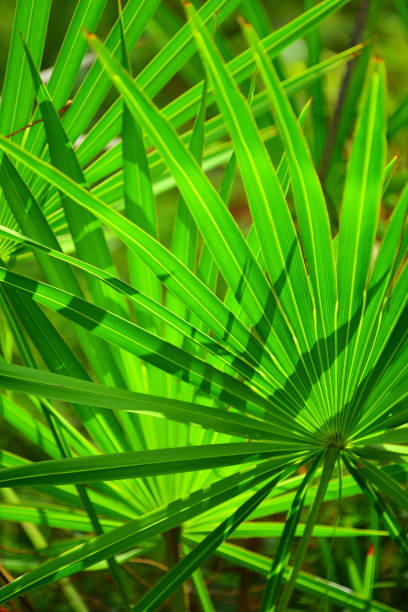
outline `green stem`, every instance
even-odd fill
[[[296,584],[296,581],[302,565],[310,540],[312,536],[314,527],[317,520],[319,511],[325,495],[339,451],[339,448],[329,447],[326,455],[325,462],[318,488],[316,493],[299,547],[297,551],[290,577],[283,592],[282,596],[276,608],[276,612],[282,612],[286,610]]]
[[[323,458],[323,454],[320,454],[314,461],[308,470],[302,482],[297,491],[291,506],[286,517],[285,527],[281,537],[279,543],[271,569],[269,573],[260,610],[260,612],[271,612],[274,608],[281,583],[284,570],[288,563],[290,554],[290,549],[301,514],[309,485],[313,477]]]

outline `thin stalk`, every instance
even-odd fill
[[[318,488],[309,515],[305,528],[304,533],[297,551],[290,577],[283,592],[282,596],[276,608],[276,612],[282,612],[286,610],[296,584],[296,581],[302,565],[310,540],[312,536],[314,527],[318,517],[319,511],[325,495],[339,451],[339,449],[334,447],[329,447],[326,454],[324,466]]]
[[[181,550],[180,534],[181,530],[180,527],[176,527],[163,534],[166,547],[169,568],[174,567],[180,560],[182,549]],[[190,608],[187,592],[183,584],[182,586],[173,593],[170,599],[170,609],[174,612],[189,612]]]
[[[285,527],[281,537],[279,543],[271,569],[269,573],[260,610],[262,612],[268,612],[273,610],[278,594],[282,579],[283,574],[289,560],[291,545],[294,539],[296,530],[304,504],[306,494],[311,481],[315,474],[316,470],[320,464],[323,456],[320,454],[311,465],[297,491],[291,506],[286,517]]]

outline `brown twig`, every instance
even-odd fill
[[[43,122],[43,119],[38,119],[11,133],[4,137],[9,138],[39,123]],[[72,100],[68,100],[66,104],[60,109],[57,111],[60,115],[62,118],[68,109],[72,103]]]
[[[136,558],[129,559],[128,558],[127,563],[131,563],[140,564],[150,565],[159,569],[160,569],[165,572],[169,571],[169,567],[161,562],[155,561],[151,559],[139,557],[134,557]]]
[[[13,577],[3,564],[0,563],[0,578],[7,584],[13,581]],[[25,596],[22,595],[18,598],[21,603],[24,609],[30,612],[36,612],[35,608],[32,606]],[[14,610],[18,610],[18,609],[13,602],[10,602]]]
[[[123,569],[139,583],[145,587],[149,589],[153,588],[154,585],[155,584],[145,579],[126,563],[122,565]]]
[[[169,564],[169,567],[173,567],[180,561],[183,556],[183,553],[180,540],[180,534],[181,532],[180,527],[174,527],[163,534],[167,552],[167,556]],[[186,583],[184,583],[179,589],[174,592],[170,599],[171,609],[175,612],[190,612],[190,605]]]

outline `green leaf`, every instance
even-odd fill
[[[248,363],[229,352],[227,348],[213,339],[160,304],[113,275],[97,267],[65,254],[60,251],[53,250],[45,245],[7,228],[0,226],[0,236],[4,236],[11,240],[29,247],[39,254],[45,253],[54,259],[68,263],[84,271],[107,284],[114,290],[124,295],[137,307],[138,311],[143,310],[150,316],[167,324],[206,351],[210,351],[215,355],[224,367],[232,366],[235,370],[246,378],[250,378],[252,383],[262,390],[272,391],[273,387],[251,367]]]
[[[336,278],[329,221],[324,196],[317,173],[314,167],[308,147],[292,109],[271,63],[264,52],[254,31],[248,24],[243,28],[251,44],[264,81],[278,128],[287,151],[293,191],[302,240],[314,296],[315,303],[325,339],[334,329],[334,307],[337,299]]]
[[[349,61],[361,51],[362,45],[357,45],[328,59],[284,81],[283,85],[289,96],[313,83],[327,72],[339,67]],[[89,183],[97,183],[113,172],[120,170],[114,176],[106,179],[107,183],[119,186],[122,180],[120,143],[105,152],[84,171]],[[166,118],[176,127],[183,124],[185,119],[184,115],[187,114],[186,119],[190,117],[189,95],[181,94],[179,101],[170,102],[162,111]],[[228,132],[219,115],[206,121],[205,134],[206,143],[212,143],[216,137]],[[257,117],[268,110],[269,102],[266,92],[262,91],[254,96],[254,101],[252,105],[253,114]],[[165,168],[165,165],[155,150],[148,154],[153,179],[157,179]],[[194,104],[191,108],[198,112],[203,88],[192,88],[199,97],[197,103],[194,96]],[[183,142],[188,142],[192,132],[188,130],[182,134]],[[183,106],[183,102],[186,97],[186,108]],[[103,199],[107,202],[107,194]],[[98,183],[95,188],[97,194]]]
[[[282,474],[276,476],[260,489],[248,500],[237,509],[232,516],[222,523],[210,534],[205,538],[185,557],[180,561],[164,576],[156,583],[154,587],[139,600],[132,610],[132,612],[152,611],[157,610],[160,605],[202,564],[235,529],[270,493],[282,477]],[[285,473],[289,473],[288,469]]]
[[[408,502],[406,490],[388,474],[386,475],[373,466],[367,461],[361,458],[359,460],[362,465],[359,465],[359,471],[364,476],[384,494],[388,496],[399,508],[403,508],[408,512]]]
[[[234,83],[212,41],[196,15],[189,9],[192,24],[203,59],[212,81],[217,103],[228,126],[234,143],[240,172],[244,182],[255,226],[262,248],[274,292],[270,308],[273,313],[274,324],[269,336],[276,334],[287,340],[284,345],[287,352],[296,355],[292,334],[288,329],[291,323],[295,328],[300,344],[304,347],[305,330],[298,323],[304,318],[306,327],[309,319],[309,333],[312,329],[312,303],[307,301],[308,290],[306,274],[294,226],[280,186],[268,155],[260,139],[256,125],[247,104]],[[296,283],[307,299],[298,307],[294,298],[292,282]],[[288,269],[290,265],[292,272],[290,279]],[[281,303],[285,309],[281,313]],[[271,344],[272,350],[276,344]]]
[[[183,350],[176,347],[134,324],[67,292],[0,268],[0,283],[26,293],[35,301],[40,303],[68,318],[109,342],[124,349],[150,363],[201,388],[205,393],[219,397],[223,401],[231,403],[239,410],[247,410],[251,413],[274,421],[279,429],[278,420],[282,421],[281,431],[287,430],[287,422],[278,414],[274,414],[274,403],[252,390],[249,386]],[[293,430],[305,434],[294,422]]]
[[[143,394],[116,388],[108,387],[90,382],[2,362],[0,366],[0,381],[3,388],[48,398],[111,410],[124,410],[137,413],[149,413],[184,423],[198,424],[203,427],[213,429],[232,435],[260,439],[276,439],[277,429],[274,423],[270,424],[248,415],[241,415],[233,412],[198,404],[167,398],[163,398],[149,394]],[[278,445],[278,449],[284,450],[290,448],[290,441],[285,435],[283,445]],[[295,441],[295,446],[299,450],[299,441]]]
[[[126,217],[153,236],[157,237],[157,220],[155,203],[142,131],[138,123],[133,117],[125,104],[123,110],[122,141],[123,179],[125,210]],[[161,290],[160,283],[153,273],[139,257],[133,253],[128,252],[129,274],[133,286],[143,290],[149,296],[160,302],[161,298]],[[121,12],[120,17],[122,53],[122,63],[125,69],[131,74],[131,67],[126,44],[125,31]],[[158,330],[157,322],[142,312],[137,312],[138,322],[145,328]]]
[[[80,134],[84,131],[95,114],[110,88],[110,82],[98,64],[94,63],[82,83],[66,115],[64,122],[65,128],[71,141],[75,141]],[[123,19],[128,46],[132,50],[158,6],[160,0],[130,0],[126,5],[123,11]],[[118,19],[106,39],[106,45],[116,57],[120,57],[121,53],[120,26]],[[103,144],[98,144],[98,148],[92,156],[98,152]]]
[[[210,249],[213,257],[226,280],[246,308],[261,336],[269,335],[270,323],[265,311],[269,298],[270,290],[241,233],[233,218],[222,203],[221,198],[199,167],[192,155],[187,152],[178,136],[144,92],[136,86],[95,37],[91,37],[90,42],[97,51],[105,69],[125,100],[135,118],[141,123],[153,144],[157,147],[172,173],[183,197],[191,212],[199,229]],[[290,363],[277,342],[276,351],[282,366]]]
[[[26,39],[32,50],[34,64],[40,66],[42,56],[51,4],[51,0],[18,0],[17,5],[5,78],[2,93],[0,116],[0,130],[1,134],[7,134],[21,128],[27,123],[31,113],[35,93],[34,86],[30,84],[29,69],[24,60],[24,52],[20,38],[20,34]],[[21,133],[16,139],[21,141]]]
[[[305,572],[300,572],[298,576],[296,586],[299,591],[316,596],[321,601],[324,597],[334,604],[343,607],[345,606],[353,610],[360,610],[363,612],[398,612],[396,608],[391,607],[374,600],[365,600],[361,595],[325,579],[313,576]],[[217,550],[217,555],[234,564],[237,564],[250,570],[266,575],[270,567],[270,559],[265,556],[228,543],[224,543]],[[286,581],[291,571],[291,566],[284,569],[284,577]],[[185,539],[193,543],[199,541],[198,537],[190,537]]]
[[[244,522],[238,527],[230,537],[239,539],[244,538],[280,538],[284,531],[285,523],[281,522],[259,521],[261,522]],[[351,537],[388,536],[388,532],[384,530],[362,529],[330,525],[316,524],[313,530],[313,537],[324,538],[342,538]],[[294,533],[294,537],[302,537],[305,529],[305,523],[298,523]],[[194,529],[188,530],[187,535],[191,533],[196,533]],[[201,533],[201,529],[196,529],[197,533]],[[285,570],[286,564],[283,564],[282,569]]]
[[[136,80],[139,86],[146,90],[150,96],[154,96],[163,88],[194,53],[194,47],[189,26],[185,24],[167,43],[142,70]],[[99,153],[101,148],[105,145],[119,133],[120,129],[121,103],[116,102],[104,115],[90,131],[79,149],[78,153],[81,164],[89,161]],[[141,6],[140,0],[135,0],[126,5],[123,14],[126,29],[128,15],[137,27],[137,35],[140,36],[148,20],[154,13],[159,4],[159,0],[145,0]],[[200,9],[201,15],[205,21],[213,19],[214,12],[217,10],[221,24],[242,0],[208,0]],[[110,39],[106,41],[106,48],[116,57],[115,49],[119,48],[112,45],[113,39],[119,36],[118,28],[114,28]],[[108,92],[108,79],[105,74],[101,77],[101,66],[95,67],[99,79],[104,83],[104,92]],[[82,105],[82,110],[86,110],[88,118],[92,117],[97,107],[87,93],[86,103],[93,105],[93,113],[89,114],[84,101]],[[128,49],[132,49],[136,41],[134,34],[130,36],[131,31],[126,32]],[[72,127],[76,138],[80,133],[73,123]],[[76,118],[80,120],[80,125],[84,126],[81,116]]]
[[[168,449],[148,450],[116,454],[97,455],[41,461],[24,466],[11,468],[3,468],[0,473],[0,487],[10,487],[88,483],[102,480],[106,481],[133,478],[152,475],[177,473],[259,461],[267,459],[276,454],[276,445],[267,443],[231,443],[227,444],[205,445],[197,447],[184,447]]]
[[[277,382],[286,380],[286,375],[278,368],[272,356],[262,349],[262,345],[257,340],[225,307],[220,300],[167,250],[150,236],[112,209],[48,164],[34,157],[17,145],[0,136],[0,147],[17,158],[64,192],[73,200],[89,209],[116,232],[127,245],[142,256],[164,283],[199,317],[216,333],[217,337],[230,344],[240,354],[243,350],[256,364],[262,364],[262,369],[266,368],[269,377]],[[290,397],[290,401],[298,402],[297,398]],[[295,385],[292,386],[297,394]]]
[[[191,493],[187,498],[173,502],[168,506],[164,506],[107,533],[89,540],[54,559],[47,561],[35,569],[5,586],[0,589],[0,602],[7,601],[29,590],[43,586],[63,577],[90,566],[99,561],[129,549],[150,537],[162,533],[179,524],[233,497],[263,481],[275,466],[279,469],[280,464],[269,461],[261,466],[249,471],[245,474],[236,474],[214,483],[206,488]]]
[[[408,540],[406,535],[390,507],[386,504],[379,493],[378,494],[358,468],[358,464],[354,461],[350,461],[345,457],[342,458],[348,470],[356,481],[368,499],[391,536],[395,541],[403,553],[408,557]]]
[[[2,521],[23,522],[71,531],[89,533],[94,531],[87,515],[72,509],[68,510],[61,509],[57,506],[45,506],[38,503],[34,508],[27,505],[3,504],[0,508],[0,518]],[[100,523],[104,530],[110,530],[119,526],[121,522],[117,520],[101,518]]]
[[[154,97],[177,70],[195,51],[191,30],[188,24],[169,42],[152,62],[145,67],[136,80],[137,84],[146,91],[150,97]],[[263,41],[264,48],[271,56],[275,57],[285,48],[308,32],[331,14],[346,4],[350,0],[325,0],[305,13],[300,14],[297,18],[265,37]],[[120,113],[119,106],[115,104],[98,124],[80,147],[79,156],[82,163],[89,161],[99,152],[101,139],[106,143],[117,135],[120,129]],[[214,14],[217,10],[219,25],[229,15],[236,6],[238,0],[209,0],[199,9],[199,15],[205,24],[213,19]],[[174,110],[174,106],[181,104],[187,108],[187,112],[180,115],[177,127],[196,114],[202,97],[203,81],[195,86],[169,106]],[[237,81],[241,82],[252,74],[254,67],[254,58],[248,50],[230,61],[229,66]],[[206,102],[210,104],[213,99],[210,91]],[[72,116],[72,108],[68,114]]]
[[[106,0],[80,0],[78,3],[65,37],[52,70],[52,73],[48,82],[47,88],[57,108],[64,107],[75,83],[82,61],[87,50],[87,45],[83,35],[84,28],[92,31],[96,28],[105,7]],[[26,145],[29,150],[39,153],[46,142],[43,130],[30,130],[27,136]],[[34,52],[31,42],[22,30],[22,35],[32,53]],[[39,115],[38,108],[34,114],[33,119],[37,119]],[[23,61],[23,65],[26,70],[26,65]]]
[[[277,125],[282,137],[288,157],[290,175],[302,245],[313,293],[313,304],[316,330],[314,336],[317,341],[313,348],[315,367],[314,377],[321,378],[320,386],[321,400],[319,412],[321,416],[320,430],[329,438],[338,432],[332,431],[334,414],[335,392],[330,368],[335,359],[335,350],[331,341],[335,326],[335,311],[337,296],[336,275],[331,234],[327,210],[322,188],[305,139],[273,66],[264,52],[254,31],[250,26],[244,24],[244,31],[251,44],[265,84]]]
[[[358,356],[356,338],[349,344],[355,319],[361,318],[363,307],[363,298],[371,261],[382,192],[383,169],[385,162],[386,145],[385,140],[385,75],[383,63],[376,59],[363,97],[352,147],[343,200],[339,237],[338,276],[339,288],[338,323],[340,329],[338,333],[338,344],[346,347],[339,364],[339,390],[338,401],[340,406],[348,401],[349,372],[355,370],[355,360]]]
[[[379,329],[383,330],[384,305],[387,301],[387,295],[395,282],[396,276],[407,248],[408,233],[406,229],[406,223],[408,211],[408,188],[405,188],[396,206],[381,244],[370,275],[367,290],[367,296],[363,321],[357,347],[359,358],[357,366],[352,374],[350,382],[350,395],[355,393],[356,384],[372,366],[374,359],[378,358],[378,350],[373,350],[373,343],[378,334]],[[364,418],[366,422],[369,411],[367,412]],[[394,323],[398,320],[394,316]]]
[[[85,369],[37,304],[28,297],[9,288],[8,293],[8,307],[19,327],[27,332],[28,336],[32,338],[42,359],[51,371],[65,373],[85,380],[89,379]],[[88,430],[104,450],[115,452],[129,448],[128,447],[119,424],[116,420],[108,415],[98,414],[86,406],[74,406],[81,419],[85,423]]]
[[[4,79],[0,109],[0,133],[6,135],[18,130],[28,123],[32,108],[35,93],[29,79],[29,69],[23,60],[24,52],[21,42],[20,33],[26,38],[31,47],[35,64],[39,66],[41,62],[51,4],[51,0],[20,0],[17,2],[6,72]],[[12,222],[12,214],[6,205],[2,195],[0,201],[0,222],[6,225]],[[7,244],[1,246],[2,259],[7,255]],[[22,141],[22,132],[12,138],[17,142]]]

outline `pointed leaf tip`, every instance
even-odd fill
[[[251,24],[246,20],[244,16],[240,15],[237,18],[237,20],[241,28],[248,27],[248,28],[251,27]]]

